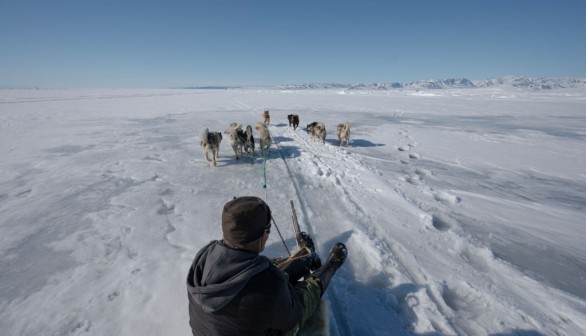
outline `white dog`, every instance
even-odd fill
[[[350,127],[351,125],[349,121],[347,121],[344,123],[338,124],[337,128],[339,141],[340,141],[340,146],[342,146],[344,142],[346,147],[347,146],[348,146],[350,138]]]
[[[270,133],[267,126],[264,122],[257,122],[256,125],[256,129],[259,133],[259,142],[260,152],[262,156],[266,156],[268,153],[272,140]]]
[[[311,122],[313,123],[306,125],[306,130],[310,136],[317,139],[321,139],[324,144],[325,144],[326,132],[325,124],[322,122]]]
[[[223,133],[230,135],[230,143],[233,150],[235,154],[237,160],[239,159],[241,154],[242,154],[243,148],[246,142],[246,134],[242,129],[242,125],[233,122]]]
[[[209,132],[209,128],[205,128],[200,131],[199,137],[201,141],[200,146],[204,154],[206,160],[212,162],[215,167],[217,165],[216,161],[218,157],[220,145],[222,138],[222,134],[219,132]],[[208,152],[212,152],[212,161],[208,157]]]

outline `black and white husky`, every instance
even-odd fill
[[[246,138],[243,149],[247,153],[253,157],[254,157],[255,147],[255,143],[252,131],[252,128],[249,124],[246,128],[245,134]]]
[[[255,144],[254,137],[252,132],[252,128],[249,124],[246,128],[246,132],[242,130],[242,125],[235,123],[231,123],[224,133],[229,134],[230,136],[230,143],[233,150],[237,159],[239,159],[243,152],[247,154],[252,158],[254,158]]]
[[[306,126],[306,130],[311,137],[317,139],[321,139],[324,144],[325,142],[326,135],[326,131],[325,124],[322,122],[312,122]]]
[[[242,129],[242,125],[235,123],[231,123],[224,133],[230,135],[230,143],[233,150],[235,154],[237,161],[242,154],[243,148],[245,144],[246,138],[246,134]]]
[[[222,139],[222,134],[219,132],[209,132],[209,128],[205,128],[200,131],[199,135],[200,139],[200,146],[204,154],[206,160],[212,162],[215,167],[217,164],[216,162],[218,157],[220,146]],[[212,152],[212,161],[208,157],[208,152]]]

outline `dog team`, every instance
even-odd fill
[[[230,144],[237,160],[245,153],[252,158],[254,158],[255,148],[255,140],[252,132],[252,126],[248,125],[243,131],[241,124],[233,122],[229,126],[223,133],[229,135]],[[221,132],[210,132],[208,128],[205,128],[200,131],[200,146],[204,154],[205,159],[216,166],[219,152],[220,144],[223,138]],[[262,117],[264,118],[256,123],[255,128],[258,133],[259,145],[259,151],[262,157],[267,156],[272,140],[268,127],[270,123],[270,114],[268,110],[264,110]],[[326,134],[325,124],[322,122],[312,122],[306,126],[306,130],[310,137],[325,144]],[[346,121],[337,125],[337,133],[340,146],[348,146],[350,138],[350,122]],[[299,125],[299,116],[296,114],[289,114],[288,117],[289,126],[296,130]],[[211,152],[211,159],[207,156]]]

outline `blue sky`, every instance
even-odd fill
[[[586,1],[515,1],[448,1],[364,1],[291,0],[125,1],[0,0],[0,86],[77,87],[175,87],[205,85],[265,85],[299,83],[383,83],[461,77],[473,80],[508,75],[539,77],[586,77]]]

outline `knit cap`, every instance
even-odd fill
[[[262,237],[264,229],[269,226],[271,218],[271,212],[269,207],[261,198],[250,196],[246,196],[233,199],[224,205],[222,216],[222,228],[224,241],[233,247],[241,249],[248,249],[252,243],[258,240]]]

